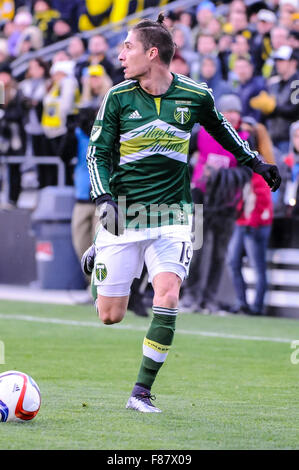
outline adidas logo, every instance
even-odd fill
[[[142,117],[138,111],[139,110],[136,110],[129,115],[129,119],[138,119],[142,118]]]
[[[18,384],[15,383],[13,388],[13,392],[20,391],[20,389],[18,385]]]

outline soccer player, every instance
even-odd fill
[[[82,257],[82,267],[86,273],[92,274],[92,286],[95,294],[97,311],[101,320],[107,325],[120,322],[126,313],[131,284],[134,278],[139,277],[145,262],[154,291],[153,304],[153,317],[143,343],[143,355],[137,379],[126,407],[143,412],[161,412],[152,402],[151,389],[159,370],[165,361],[174,337],[180,287],[188,272],[192,251],[190,220],[191,206],[190,184],[187,159],[190,135],[193,125],[198,122],[226,148],[234,154],[240,163],[248,166],[263,176],[273,191],[279,187],[280,177],[276,166],[263,163],[215,108],[212,92],[205,84],[198,84],[185,76],[173,74],[168,69],[176,48],[171,35],[163,23],[163,14],[155,21],[144,19],[134,26],[129,32],[119,55],[124,71],[125,81],[111,88],[104,99],[92,129],[87,157],[92,190],[91,195],[96,204],[101,225],[96,236],[95,243]]]

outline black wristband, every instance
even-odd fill
[[[254,171],[256,171],[256,167],[257,169],[260,165],[264,165],[263,161],[259,158],[257,157],[255,157],[245,164],[248,166]]]
[[[95,199],[95,203],[97,207],[101,204],[105,202],[112,201],[112,196],[108,193],[106,193],[100,196]]]

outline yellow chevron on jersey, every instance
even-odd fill
[[[159,119],[158,119],[142,126],[138,127],[133,130],[123,134],[120,137],[120,160],[119,164],[122,165],[146,158],[160,153],[169,158],[185,163],[187,163],[189,146],[190,132],[186,132]]]

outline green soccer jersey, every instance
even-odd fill
[[[105,193],[109,193],[117,201],[120,196],[125,200],[128,221],[134,214],[134,210],[143,206],[148,213],[159,204],[184,208],[192,206],[188,165],[188,151],[191,132],[195,123],[200,123],[224,148],[233,153],[241,164],[250,165],[250,161],[256,156],[256,152],[251,151],[247,143],[242,140],[234,129],[216,108],[211,90],[203,83],[198,84],[186,76],[174,74],[173,81],[165,94],[158,96],[150,95],[142,89],[138,81],[127,80],[111,88],[106,95],[95,121],[91,134],[87,156],[87,160],[92,188],[91,197],[94,199]],[[173,218],[173,223],[182,223],[177,213]]]

